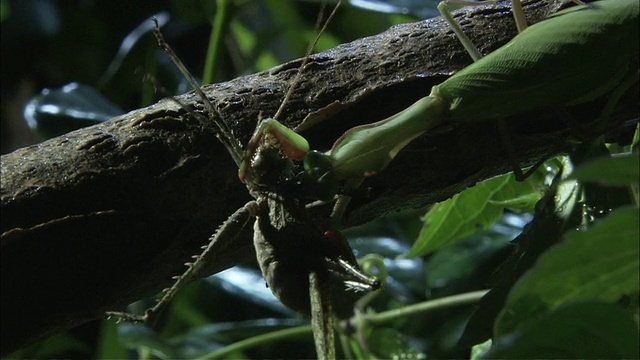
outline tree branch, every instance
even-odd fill
[[[87,128],[2,156],[2,258],[1,263],[2,305],[2,354],[7,354],[27,344],[101,316],[107,310],[115,310],[168,286],[173,276],[185,270],[183,263],[193,256],[228,215],[251,198],[237,178],[237,169],[215,136],[214,123],[197,118],[168,99],[149,107],[134,111],[97,126]],[[302,82],[279,120],[294,128],[309,114],[303,133],[315,148],[326,149],[342,132],[355,125],[379,120],[397,112],[429,93],[431,87],[471,62],[444,22],[438,19],[395,27],[380,35],[362,39],[313,56],[306,67]],[[383,173],[369,179],[364,186],[371,188],[371,198],[355,200],[346,220],[351,226],[401,208],[418,207],[444,199],[485,178],[511,170],[493,124],[461,124],[423,137],[411,144]],[[297,60],[263,72],[202,88],[241,142],[246,144],[259,117],[274,114],[302,60]],[[571,149],[574,140],[552,110],[524,115],[508,129],[517,140],[515,152],[523,164]],[[463,10],[462,25],[484,54],[493,51],[515,35],[513,20],[507,7]],[[232,245],[219,251],[218,259],[206,269],[209,275],[253,258],[250,229],[246,229]],[[530,22],[535,22],[556,11],[560,4],[535,0],[525,6]],[[637,86],[621,103],[615,115],[616,121],[638,117]],[[594,121],[600,102],[565,110],[579,118]],[[191,93],[180,96],[179,100],[202,112],[202,102]]]

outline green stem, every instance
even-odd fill
[[[291,328],[284,329],[255,336],[229,345],[219,350],[207,354],[199,358],[198,360],[222,358],[238,351],[243,351],[249,348],[262,344],[296,336],[310,334],[312,331],[311,325],[304,325]]]
[[[432,300],[387,311],[375,314],[362,314],[360,321],[366,321],[367,324],[372,325],[378,325],[403,317],[407,317],[419,313],[474,303],[480,300],[489,290],[479,290],[481,291],[470,292]],[[351,325],[356,325],[356,318],[352,318],[348,320]]]
[[[214,72],[218,66],[221,53],[220,49],[222,45],[222,40],[229,21],[230,20],[229,11],[231,4],[231,0],[217,0],[217,8],[215,16],[212,22],[212,31],[209,41],[205,63],[203,78],[203,84],[209,84],[214,82]]]
[[[400,317],[405,317],[418,313],[475,303],[481,299],[489,290],[481,290],[432,300],[376,314],[363,314],[359,315],[359,320],[364,321],[369,325],[377,325],[385,323]],[[246,339],[229,345],[221,349],[202,356],[199,360],[221,358],[229,355],[237,351],[243,351],[249,348],[262,344],[278,340],[312,333],[312,329],[310,325],[304,325],[263,334]],[[358,320],[354,317],[347,320],[350,324],[355,327]]]

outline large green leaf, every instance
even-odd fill
[[[523,276],[510,293],[505,307],[498,318],[495,327],[495,335],[500,338],[526,325],[528,321],[568,302],[593,300],[611,302],[618,301],[622,295],[638,293],[639,245],[638,240],[639,226],[638,209],[634,207],[617,209],[587,231],[581,232],[573,232],[566,234],[563,242],[553,247],[541,256],[536,266]]]
[[[639,355],[638,346],[638,329],[631,315],[618,306],[612,304],[592,302],[573,303],[560,307],[545,315],[523,331],[495,342],[489,352],[483,358],[500,359],[532,358],[541,359],[607,359],[616,358],[637,359]]]
[[[492,178],[479,183],[475,186],[464,191],[443,202],[435,204],[431,210],[422,218],[424,224],[418,238],[407,256],[409,257],[425,255],[444,246],[459,240],[475,232],[479,229],[486,229],[496,221],[503,213],[503,208],[515,208],[519,210],[531,209],[542,194],[536,191],[531,181],[517,182],[512,174]]]
[[[570,177],[583,182],[596,182],[608,185],[627,185],[631,183],[638,183],[640,175],[640,162],[638,153],[613,157],[601,157],[585,163],[578,167]]]

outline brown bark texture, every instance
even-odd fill
[[[96,126],[79,130],[2,156],[1,219],[2,355],[55,333],[98,318],[108,310],[117,310],[136,300],[156,293],[171,284],[171,277],[183,272],[191,256],[197,254],[222,221],[251,198],[238,179],[236,166],[216,137],[213,122],[194,115],[168,99],[149,107],[136,110]],[[304,135],[315,149],[326,149],[349,127],[382,119],[400,111],[430,92],[431,87],[472,62],[445,23],[440,18],[395,27],[381,34],[361,39],[312,56],[296,89],[280,120],[292,128],[308,117]],[[416,208],[445,199],[483,179],[510,171],[509,159],[493,122],[479,122],[471,124],[452,124],[415,140],[381,173],[367,179],[363,186],[370,189],[370,196],[354,199],[345,219],[347,225],[355,225],[403,208]],[[302,60],[296,60],[270,70],[202,88],[243,145],[249,139],[260,116],[274,115]],[[559,118],[557,109],[544,109],[506,120],[514,145],[515,155],[523,166],[541,158],[569,151],[576,144],[574,134]],[[515,36],[515,27],[508,6],[462,10],[456,16],[467,33],[486,55]],[[203,276],[255,259],[249,225],[231,245],[219,250]],[[637,85],[621,100],[613,117],[613,132],[625,120],[638,118]],[[556,11],[564,3],[535,0],[527,3],[525,11],[531,24]],[[595,120],[604,101],[597,101],[560,111],[582,122]],[[177,98],[203,114],[202,102],[191,92]]]

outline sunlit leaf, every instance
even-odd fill
[[[470,234],[481,228],[486,228],[498,219],[502,213],[502,207],[489,203],[492,196],[505,186],[508,180],[508,176],[500,176],[482,182],[473,187],[455,195],[450,199],[437,204],[423,217],[424,225],[412,249],[407,255],[409,257],[427,254],[441,247]]]
[[[530,182],[517,183],[513,175],[507,174],[483,181],[443,202],[437,204],[423,217],[424,225],[412,249],[407,255],[407,257],[425,255],[435,250],[459,240],[481,229],[486,229],[502,215],[504,208],[516,207],[520,210],[529,210],[541,196]]]
[[[491,348],[492,344],[492,340],[488,340],[484,342],[476,345],[472,347],[471,352],[470,360],[475,360],[483,358]]]

